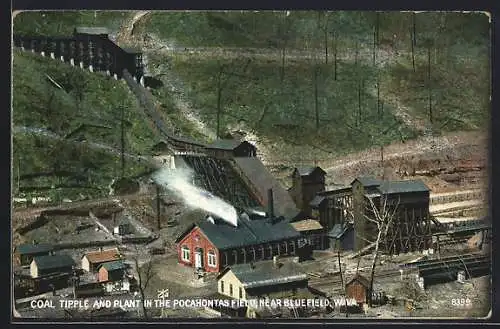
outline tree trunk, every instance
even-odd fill
[[[428,48],[428,90],[429,110],[429,118],[431,125],[433,122],[432,101],[432,97],[431,74],[431,45],[429,45]]]
[[[411,47],[412,63],[413,71],[416,72],[415,62],[414,41],[414,36],[412,33],[411,38]]]
[[[361,123],[361,113],[362,109],[361,98],[361,81],[359,81],[358,84],[358,106],[357,125],[358,127]]]
[[[314,93],[315,109],[316,129],[319,129],[320,122],[319,121],[319,113],[318,94],[318,68],[316,65],[314,68]]]
[[[374,278],[375,270],[376,266],[376,262],[378,258],[379,249],[380,241],[382,235],[382,231],[380,227],[379,228],[377,238],[375,246],[374,256],[371,267],[370,282],[370,286],[368,294],[368,304],[371,308],[372,304],[372,297]]]
[[[125,136],[124,117],[124,106],[122,106],[120,107],[121,113],[121,177],[123,178],[125,175]]]
[[[284,81],[285,69],[286,45],[287,47],[286,32],[286,11],[284,11],[281,32],[281,42],[282,46],[281,53],[281,64],[280,77],[280,81],[283,82]]]
[[[337,78],[337,36],[335,32],[336,31],[333,31],[334,43],[334,79],[336,82]]]
[[[412,32],[413,36],[412,41],[413,39],[413,45],[415,48],[417,44],[416,41],[416,14],[415,11],[412,15]]]
[[[221,67],[217,80],[217,109],[216,128],[216,137],[220,139],[221,134],[220,133],[220,125],[221,113],[222,109],[221,108],[222,88],[221,84],[222,74],[222,69]]]
[[[380,105],[380,77],[378,74],[377,79],[377,113],[379,116],[380,119],[381,110]]]
[[[327,66],[328,62],[328,14],[329,13],[325,12],[324,17],[324,24],[323,28],[324,36],[325,57],[325,63]]]

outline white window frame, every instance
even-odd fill
[[[209,252],[208,250],[207,256],[208,262],[208,266],[212,267],[216,267],[217,266],[217,262],[216,255],[215,251],[211,250]]]
[[[189,247],[184,245],[184,246],[181,247],[181,257],[183,261],[187,262],[191,262],[190,257],[191,252],[190,251]],[[187,253],[187,257],[186,259],[186,255]]]

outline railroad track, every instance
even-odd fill
[[[340,276],[337,272],[336,274],[319,277],[310,274],[309,286],[315,289],[325,292],[330,292],[339,293],[343,292],[343,288],[341,285],[341,280]],[[399,271],[390,269],[392,270],[385,270],[375,273],[374,280],[377,279],[387,278],[394,277],[398,277],[401,275]],[[349,279],[353,276],[348,274],[347,279]],[[346,283],[346,278],[345,273],[343,279]],[[369,276],[369,272],[367,275]]]

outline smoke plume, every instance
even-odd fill
[[[152,177],[155,183],[171,191],[183,199],[183,202],[192,209],[198,209],[203,210],[219,218],[236,227],[237,225],[237,212],[234,207],[223,200],[211,194],[207,191],[201,188],[195,186],[191,183],[193,175],[192,171],[186,166],[182,166],[175,169],[163,168],[154,173]]]

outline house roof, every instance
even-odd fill
[[[306,220],[302,220],[295,222],[291,223],[292,227],[296,230],[300,232],[304,231],[319,230],[323,229],[323,227],[319,222],[319,221],[312,219],[304,219]]]
[[[66,254],[59,255],[51,255],[34,257],[33,261],[37,265],[38,269],[49,269],[66,267],[70,267],[75,265],[73,258]]]
[[[325,197],[320,195],[316,195],[313,199],[309,204],[312,207],[317,207],[326,199]]]
[[[364,187],[368,187],[379,186],[381,182],[381,181],[371,176],[364,176],[354,179],[351,183],[351,185],[355,183],[353,182],[359,181]]]
[[[18,245],[15,249],[15,252],[21,255],[26,255],[42,253],[47,253],[54,250],[53,246],[49,244],[20,244],[22,245]]]
[[[276,179],[267,169],[259,159],[255,157],[242,157],[233,159],[236,164],[253,186],[259,193],[261,198],[264,202],[263,206],[267,206],[267,194],[269,189],[273,189],[274,207],[277,216],[284,216],[288,219],[293,219],[300,213],[289,193]]]
[[[103,27],[76,27],[74,31],[78,34],[82,34],[101,35],[107,35],[109,34],[109,30],[107,28]]]
[[[271,286],[279,284],[301,281],[309,279],[308,278],[307,274],[300,271],[294,263],[290,262],[286,262],[276,267],[272,261],[265,262],[260,262],[257,264],[241,264],[232,266],[221,273],[220,278],[230,270],[235,275],[242,284],[244,288],[249,289],[260,287]]]
[[[111,249],[86,253],[83,257],[86,257],[89,262],[94,264],[99,263],[114,261],[121,258],[121,256],[117,248],[112,248],[114,249]]]
[[[125,269],[125,265],[123,261],[119,260],[120,261],[113,261],[104,263],[98,268],[105,268],[108,272],[111,271]]]
[[[378,189],[382,194],[394,194],[401,193],[422,192],[429,192],[430,190],[428,186],[424,182],[420,180],[404,180],[402,181],[385,181],[381,183]]]
[[[371,287],[370,286],[370,281],[365,277],[359,274],[356,274],[353,278],[346,283],[347,286],[355,281],[357,281],[361,283],[361,284],[367,288]]]
[[[335,224],[333,227],[327,234],[328,237],[339,239],[340,238],[351,228],[353,228],[348,224]]]
[[[311,166],[309,167],[296,167],[295,170],[296,171],[298,172],[300,176],[308,176],[312,174],[317,171],[318,172],[324,175],[327,173],[323,170],[323,169],[318,166]]]
[[[246,141],[242,141],[235,139],[218,139],[213,142],[207,145],[207,148],[216,149],[229,150],[233,150],[243,144],[248,144],[254,147],[253,145]]]
[[[122,47],[121,47],[123,51],[127,52],[125,53],[134,54],[140,54],[141,52],[141,50],[136,48],[124,47],[126,48]]]
[[[242,247],[300,237],[300,233],[295,230],[287,221],[278,218],[276,222],[272,223],[268,218],[256,219],[247,219],[242,216],[238,220],[238,226],[235,227],[227,223],[222,220],[216,219],[214,224],[205,220],[201,221],[196,225],[192,225],[175,241],[178,242],[189,232],[197,225],[203,234],[211,241],[214,246],[220,250],[238,247]]]

